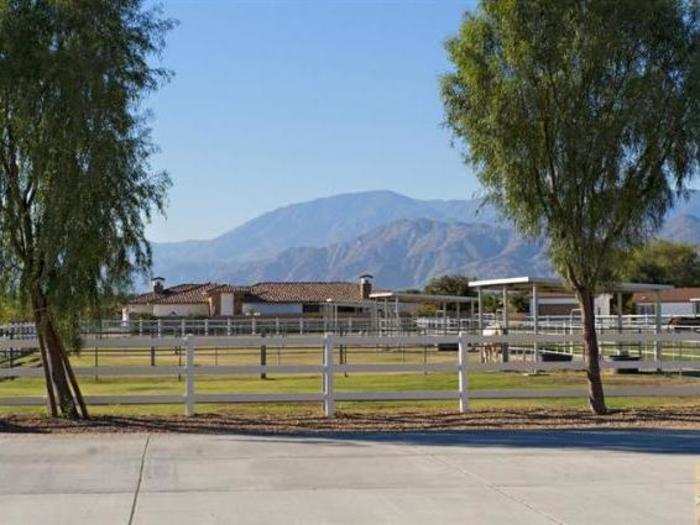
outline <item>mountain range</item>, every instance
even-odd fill
[[[419,287],[432,277],[449,273],[460,273],[482,278],[522,274],[551,275],[552,271],[543,242],[523,239],[492,207],[478,199],[446,200],[418,200],[390,191],[371,191],[344,194],[286,206],[261,215],[213,239],[153,244],[154,262],[153,271],[171,283],[198,281],[218,281],[243,284],[259,281],[312,280],[353,280],[361,273],[368,272],[374,275],[378,285],[393,288]],[[700,245],[700,192],[694,191],[668,214],[667,221],[660,236]]]

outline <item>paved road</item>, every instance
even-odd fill
[[[175,524],[182,523],[431,523],[435,525],[449,523],[589,523],[602,524],[694,523],[693,471],[700,458],[700,432],[686,431],[656,432],[626,431],[580,432],[495,432],[421,433],[323,437],[270,437],[231,435],[133,434],[115,435],[0,435],[0,522],[4,524],[109,523]]]

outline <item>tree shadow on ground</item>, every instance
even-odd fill
[[[615,411],[605,416],[595,416],[584,410],[510,409],[470,411],[466,414],[447,412],[390,412],[364,413],[342,412],[330,419],[311,414],[296,416],[244,416],[233,413],[203,414],[188,418],[183,416],[97,416],[88,421],[78,422],[32,416],[16,416],[0,417],[0,433],[79,433],[83,432],[213,434],[243,436],[247,439],[303,439],[310,443],[331,440],[357,444],[365,442],[392,442],[415,445],[487,447],[573,448],[639,452],[700,454],[700,415],[695,409],[632,409]]]

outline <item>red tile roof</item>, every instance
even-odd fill
[[[193,284],[182,284],[164,289],[161,293],[149,292],[138,296],[131,300],[128,304],[199,304],[208,302],[208,298],[207,293],[212,289],[221,286],[216,283]]]
[[[251,287],[249,286],[241,286],[226,284],[221,284],[209,290],[208,293],[227,293],[246,292],[250,291]]]
[[[670,302],[688,302],[694,298],[700,298],[700,287],[685,287],[683,288],[675,288],[667,290],[663,290],[659,292],[659,297],[661,302],[669,303]],[[656,300],[656,293],[652,292],[638,292],[633,294],[633,302],[638,303],[654,303]]]
[[[215,283],[195,284],[182,284],[164,289],[162,293],[149,292],[138,296],[131,300],[128,304],[192,304],[207,303],[210,293],[226,293],[245,292],[245,301],[254,302],[281,303],[320,303],[325,302],[329,299],[336,301],[358,302],[362,300],[360,287],[359,283],[341,282],[263,282],[248,286],[239,286]]]
[[[251,286],[247,299],[253,302],[270,302],[281,303],[288,302],[311,303],[319,303],[326,302],[329,298],[333,301],[343,301],[358,302],[362,300],[360,283],[338,282],[262,282]]]

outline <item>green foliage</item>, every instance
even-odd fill
[[[502,300],[498,295],[494,294],[484,294],[482,297],[482,305],[484,313],[495,313],[502,308]]]
[[[530,305],[529,298],[529,294],[522,292],[517,292],[515,293],[510,293],[508,299],[509,307],[513,312],[524,313],[529,312]]]
[[[528,294],[520,292],[511,292],[508,296],[508,305],[510,313],[518,312],[519,313],[525,313],[529,311],[530,304]],[[484,293],[482,296],[482,305],[484,313],[495,313],[502,309],[503,303],[501,293]]]
[[[427,294],[435,294],[465,296],[469,296],[474,294],[469,287],[470,278],[467,276],[455,274],[453,275],[445,275],[433,278],[425,285],[424,292]]]
[[[577,290],[591,291],[610,278],[617,250],[627,250],[639,244],[659,227],[667,210],[682,193],[697,167],[700,69],[696,2],[677,0],[623,0],[599,1],[559,0],[483,0],[479,9],[466,17],[458,34],[445,45],[455,70],[442,78],[442,95],[446,111],[446,123],[465,146],[466,160],[473,166],[490,199],[527,235],[545,235],[555,269]]]
[[[0,2],[0,225],[0,262],[5,280],[17,291],[44,296],[52,315],[63,329],[73,327],[79,315],[97,307],[128,287],[135,272],[146,272],[151,262],[151,252],[143,230],[154,211],[163,211],[166,191],[170,183],[166,173],[155,173],[148,164],[154,150],[142,105],[144,96],[168,78],[168,71],[152,66],[150,61],[163,47],[163,36],[174,22],[162,19],[157,11],[143,9],[142,0],[98,0],[79,2],[17,0]]]
[[[7,323],[17,321],[25,321],[27,314],[26,309],[20,300],[12,294],[2,293],[0,296],[0,323]]]
[[[624,259],[624,268],[622,278],[627,281],[636,282],[668,284],[678,287],[695,287],[700,286],[700,260],[695,247],[689,244],[677,243],[661,240],[654,240],[630,252]]]
[[[425,285],[423,292],[427,294],[440,295],[469,296],[474,296],[473,292],[469,287],[470,277],[463,275],[453,274],[434,277]],[[422,304],[418,311],[418,315],[435,315],[441,307],[441,303],[434,303],[432,304]],[[446,307],[448,311],[456,311],[456,304],[452,303],[447,303]],[[468,313],[463,309],[469,306],[462,305],[462,314]]]

